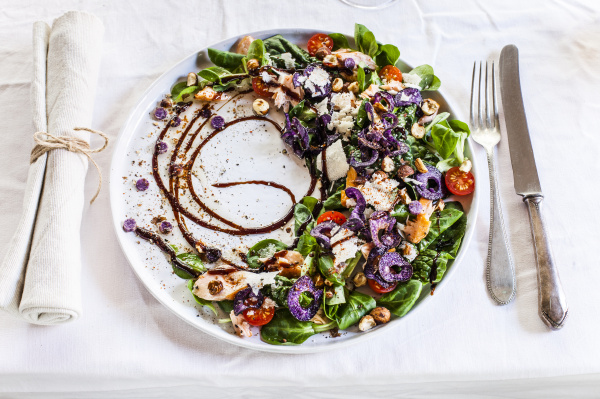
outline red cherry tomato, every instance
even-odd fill
[[[389,82],[393,80],[395,80],[399,82],[402,82],[402,74],[400,70],[396,67],[392,65],[388,65],[384,67],[379,71],[379,76]]]
[[[474,191],[475,185],[475,181],[474,177],[471,172],[465,172],[461,171],[458,167],[454,167],[446,172],[445,178],[445,182],[447,187],[453,194],[461,196],[470,194]]]
[[[319,224],[325,221],[329,221],[330,220],[335,222],[336,224],[341,225],[346,222],[346,218],[342,213],[335,211],[330,211],[323,213],[317,220],[317,224]]]
[[[251,308],[246,309],[243,313],[244,317],[248,323],[254,326],[262,326],[270,322],[274,316],[275,312],[275,307],[262,307],[257,309]]]
[[[331,37],[327,35],[322,33],[318,33],[311,37],[308,41],[307,47],[308,51],[311,56],[315,56],[316,52],[322,47],[326,47],[331,51],[334,43]]]
[[[270,97],[274,94],[269,91],[269,88],[265,83],[260,76],[257,76],[252,79],[252,87],[256,94],[263,97]]]
[[[371,279],[367,279],[369,287],[375,292],[380,294],[387,293],[392,291],[396,288],[397,284],[398,283],[394,283],[390,288],[386,288],[382,286],[376,281]]]

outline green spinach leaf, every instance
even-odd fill
[[[300,237],[296,246],[295,250],[300,253],[306,258],[311,252],[313,252],[318,245],[316,239],[310,235],[309,231],[305,231]]]
[[[397,204],[394,209],[390,214],[392,216],[396,218],[398,222],[403,223],[403,225],[406,221],[406,219],[410,214],[407,205],[403,204]]]
[[[432,282],[436,283],[440,282],[446,270],[447,266],[448,260],[454,258],[448,253],[443,251],[439,252],[430,249],[426,249],[419,254],[412,263],[413,269],[413,279],[417,279],[425,284],[429,282],[429,276],[434,263],[436,267],[436,279]]]
[[[334,261],[332,257],[328,255],[322,255],[318,257],[318,268],[321,273],[324,277],[335,285],[344,285],[345,282],[343,277],[337,272],[334,266]]]
[[[316,60],[316,59],[310,56],[307,51],[292,43],[280,35],[276,35],[264,40],[264,45],[267,52],[272,56],[279,56],[284,53],[290,53],[294,59],[298,67],[304,66]]]
[[[313,329],[313,323],[309,321],[299,321],[292,315],[288,309],[277,310],[271,322],[262,327],[260,333],[261,339],[265,342],[275,345],[296,345],[301,344],[317,332]]]
[[[378,306],[386,307],[393,314],[399,317],[405,316],[413,306],[421,294],[423,284],[417,280],[409,280],[408,282],[401,284],[391,292],[384,294],[376,301]]]
[[[431,135],[435,148],[444,160],[445,159],[449,158],[455,150],[457,146],[458,142],[461,138],[461,135],[453,130],[450,126],[447,121],[442,121],[433,126],[431,130]]]
[[[294,232],[296,236],[300,236],[306,231],[311,231],[314,224],[313,216],[311,210],[302,203],[298,203],[294,208],[294,217],[295,221],[294,226]],[[303,224],[307,223],[303,231],[299,231]]]
[[[333,51],[335,51],[339,49],[349,49],[351,48],[349,44],[348,40],[346,36],[340,33],[332,33],[328,35],[333,39],[334,46],[333,44]]]
[[[287,302],[287,297],[290,289],[296,280],[277,275],[275,278],[275,283],[266,286],[261,290],[264,295],[269,297],[277,303],[281,307],[288,307]]]
[[[274,253],[282,250],[287,249],[287,244],[277,240],[273,239],[266,239],[260,241],[250,248],[246,256],[249,267],[254,268],[259,268],[260,266],[258,259],[263,258],[267,258],[272,257]]]
[[[463,213],[460,209],[446,208],[442,211],[433,213],[430,218],[431,224],[430,229],[426,237],[417,244],[418,251],[421,251],[429,247],[432,242],[435,241],[438,236],[460,219]]]
[[[335,192],[324,201],[323,206],[324,209],[329,210],[346,209],[341,203],[341,193],[344,189],[345,187],[345,183],[339,186]]]
[[[421,90],[428,91],[432,91],[436,90],[440,87],[441,83],[438,77],[434,75],[434,72],[432,67],[426,64],[415,68],[409,72],[409,74],[416,75],[421,78],[419,85],[421,88]]]
[[[369,56],[373,58],[377,55],[379,51],[379,47],[374,35],[370,30],[363,25],[359,24],[355,24],[355,32],[354,32],[356,47],[357,45],[358,50]]]
[[[313,120],[317,117],[317,113],[306,104],[306,100],[303,100],[294,107],[289,111],[289,115],[290,119],[297,117],[301,121],[307,123],[311,122]]]
[[[380,67],[385,67],[383,66],[391,65],[395,66],[397,61],[400,57],[400,50],[395,46],[390,44],[386,44],[379,47],[379,53],[375,59],[376,64]]]
[[[217,302],[217,304],[221,309],[224,312],[228,315],[230,314],[234,307],[233,302],[232,300],[224,300]]]
[[[199,273],[203,273],[207,271],[206,266],[205,268],[201,259],[198,255],[190,253],[180,253],[176,257],[186,263],[192,269]]]
[[[347,296],[346,302],[338,308],[334,316],[340,330],[342,330],[347,328],[356,323],[369,312],[376,307],[376,301],[369,295],[356,291],[354,291]]]
[[[359,93],[363,92],[365,90],[366,86],[366,76],[365,72],[363,68],[359,66],[357,69],[357,81],[359,88]]]
[[[224,68],[231,72],[237,71],[235,70],[243,67],[243,59],[246,57],[242,54],[239,54],[231,52],[208,48],[208,57],[216,66]]]
[[[265,56],[266,54],[266,50],[263,42],[261,39],[257,39],[252,41],[249,47],[247,55],[247,60],[254,59],[258,60],[261,66],[267,65],[269,59]]]
[[[434,240],[429,246],[430,248],[447,252],[454,257],[456,256],[462,240],[466,231],[467,219],[466,213],[464,213],[462,205],[458,202],[447,202],[445,206],[445,210],[456,210],[463,213],[462,214],[459,219]]]

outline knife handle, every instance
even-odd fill
[[[542,206],[543,196],[530,196],[523,198],[528,207],[533,240],[535,249],[538,279],[539,303],[539,313],[541,318],[547,326],[554,330],[558,330],[563,326],[568,313],[568,307],[563,289],[562,288],[557,269],[551,249],[550,242],[545,226],[545,221],[542,212]]]

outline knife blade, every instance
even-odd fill
[[[522,98],[519,71],[518,48],[512,44],[503,48],[500,57],[500,69],[501,93],[506,125],[509,147],[514,179],[514,185],[516,193],[523,196],[534,195],[541,195],[542,192],[532,147]]]
[[[526,119],[521,90],[519,72],[518,49],[513,45],[508,45],[502,49],[500,57],[500,81],[501,95],[514,179],[515,192],[522,196],[528,208],[537,265],[539,314],[546,325],[555,330],[562,328],[568,313],[568,307],[550,245],[550,240],[546,230],[546,224],[542,211],[543,197]]]

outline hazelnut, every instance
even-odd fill
[[[390,316],[391,316],[390,312],[387,308],[383,307],[377,307],[371,311],[370,314],[373,318],[376,323],[379,324],[384,324],[390,321]]]
[[[382,166],[382,170],[386,172],[391,172],[394,170],[395,166],[393,160],[388,156],[387,156],[383,158],[381,165]]]
[[[428,170],[421,158],[417,158],[415,161],[415,166],[420,173],[427,173],[428,171]]]
[[[366,331],[376,326],[376,323],[374,319],[371,315],[365,315],[360,321],[358,326],[360,331]]]
[[[218,280],[212,280],[208,285],[208,289],[210,294],[214,296],[221,292],[223,289],[223,284]]]
[[[335,67],[338,65],[338,61],[336,56],[332,54],[327,54],[323,59],[323,64],[327,67]]]
[[[465,159],[462,163],[459,168],[462,172],[467,173],[471,171],[472,165],[471,161],[469,159]]]
[[[432,115],[436,113],[439,109],[439,104],[433,100],[429,99],[424,99],[422,104],[421,107],[422,110],[425,115]]]
[[[334,92],[338,92],[342,90],[343,86],[343,82],[341,78],[335,78],[332,84],[332,89]]]
[[[187,87],[196,85],[197,81],[197,77],[196,73],[192,72],[190,72],[187,77]]]
[[[329,287],[333,286],[333,283],[330,281],[326,279],[325,278],[324,283],[325,285]]]
[[[330,299],[333,298],[334,294],[332,291],[328,290],[327,290],[325,294],[326,298]]]
[[[259,68],[260,66],[260,64],[258,60],[256,59],[249,59],[246,64],[248,71],[253,71]]]
[[[359,89],[359,86],[357,82],[352,82],[352,83],[348,85],[348,90],[351,92],[356,93],[354,94],[358,93]]]
[[[398,177],[402,179],[406,177],[410,176],[414,174],[414,169],[409,165],[402,165],[398,170],[398,174],[397,172]]]
[[[360,272],[354,276],[353,281],[356,287],[360,287],[365,285],[367,283],[367,279],[364,273]]]
[[[270,109],[268,102],[263,99],[256,99],[253,103],[253,109],[255,114],[260,116],[264,116],[265,115],[269,112],[269,107]]]
[[[327,56],[332,54],[332,53],[330,49],[326,47],[321,47],[316,51],[315,56],[317,59],[322,60]]]
[[[317,274],[313,277],[313,281],[315,285],[315,287],[319,288],[323,286],[324,284],[324,280],[321,274]]]
[[[406,188],[402,188],[399,192],[400,199],[403,204],[407,205],[411,203],[412,201],[412,200],[408,194],[407,190]]]
[[[424,137],[425,133],[425,128],[419,124],[418,123],[414,123],[411,128],[411,135],[416,138],[419,139]]]
[[[445,204],[443,200],[441,198],[436,205],[435,210],[443,211],[445,207]]]

